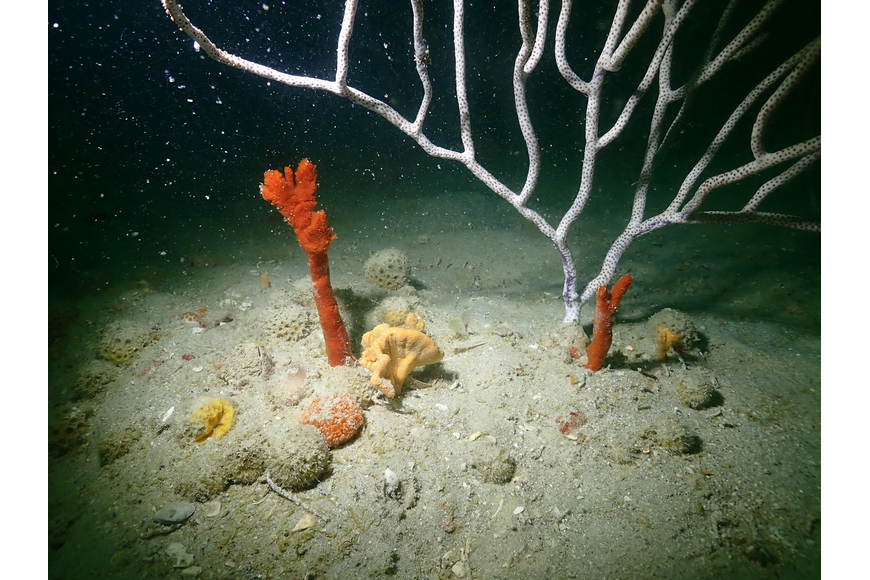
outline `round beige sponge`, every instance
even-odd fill
[[[407,285],[410,279],[410,263],[405,253],[396,249],[385,249],[377,252],[366,261],[364,267],[364,274],[367,281],[380,288],[388,290],[395,290]]]

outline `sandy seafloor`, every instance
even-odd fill
[[[327,366],[319,325],[298,341],[281,340],[263,330],[263,315],[294,299],[304,304],[308,275],[305,258],[291,232],[277,220],[250,219],[230,244],[191,243],[188,254],[173,253],[163,266],[142,267],[132,276],[104,281],[99,274],[81,273],[80,292],[53,296],[50,302],[49,569],[50,578],[470,578],[811,578],[820,576],[821,495],[820,310],[818,236],[757,227],[676,227],[638,240],[620,264],[619,273],[631,273],[635,280],[619,311],[608,367],[592,375],[567,353],[576,331],[563,326],[558,257],[543,237],[491,194],[454,192],[432,196],[428,210],[392,203],[365,213],[326,206],[338,237],[330,250],[333,285],[345,309],[356,351],[372,311],[389,294],[370,286],[363,277],[363,263],[383,248],[400,248],[412,262],[411,286],[395,292],[410,299],[446,358],[416,375],[434,386],[408,390],[392,404],[370,403],[369,371]],[[299,414],[315,396],[351,389],[366,404],[364,430],[354,441],[331,452],[331,467],[314,487],[293,493],[308,510],[270,491],[263,473],[276,459],[263,450],[299,430]],[[658,361],[648,319],[666,307],[686,313],[702,336],[696,351]],[[195,443],[188,427],[192,411],[211,398],[226,399],[236,408],[235,426],[225,438]],[[143,345],[126,365],[100,359],[101,336],[113,324],[141,330]],[[678,385],[688,372],[716,386],[715,402],[699,411],[683,405]],[[609,238],[579,229],[572,243],[582,274],[590,275]],[[252,345],[267,361],[238,386],[223,379],[233,358]],[[169,502],[194,502],[197,512],[181,526],[163,526],[151,518]],[[233,321],[196,335],[177,315],[201,309],[207,322],[231,312]],[[319,516],[311,529],[290,531],[309,510]],[[563,433],[559,424],[573,412],[586,422]],[[690,445],[668,445],[661,433],[671,430]],[[399,476],[399,489],[385,489],[385,469]],[[583,328],[590,333],[592,304],[584,306]],[[180,544],[187,558],[166,553],[171,544]],[[263,272],[272,287],[260,290]],[[183,229],[175,246],[185,246]]]

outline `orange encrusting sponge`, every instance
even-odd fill
[[[327,251],[334,236],[323,211],[315,211],[316,166],[305,159],[299,163],[295,176],[291,168],[286,167],[283,175],[277,170],[266,171],[261,189],[262,197],[275,206],[293,228],[301,246],[307,254],[312,281],[314,297],[325,339],[327,356],[330,367],[354,363],[349,337],[339,312],[337,303],[331,287]]]
[[[303,425],[312,425],[319,430],[329,448],[335,448],[353,439],[363,427],[364,419],[361,408],[352,395],[348,393],[329,396],[324,399],[315,398],[299,418]]]

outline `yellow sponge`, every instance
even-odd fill
[[[202,442],[209,438],[218,439],[227,434],[233,425],[235,412],[231,404],[227,401],[216,399],[212,399],[199,409],[193,413],[191,418],[193,422],[202,424],[203,429],[196,437],[196,442]]]

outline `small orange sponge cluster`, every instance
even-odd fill
[[[666,359],[668,351],[672,348],[679,347],[681,341],[680,337],[671,332],[667,327],[659,327],[657,336],[658,354],[658,360],[663,361]]]
[[[323,398],[315,398],[301,416],[301,424],[312,425],[319,430],[329,448],[335,448],[353,439],[359,432],[363,426],[364,420],[361,408],[352,395],[348,393],[330,396]]]

